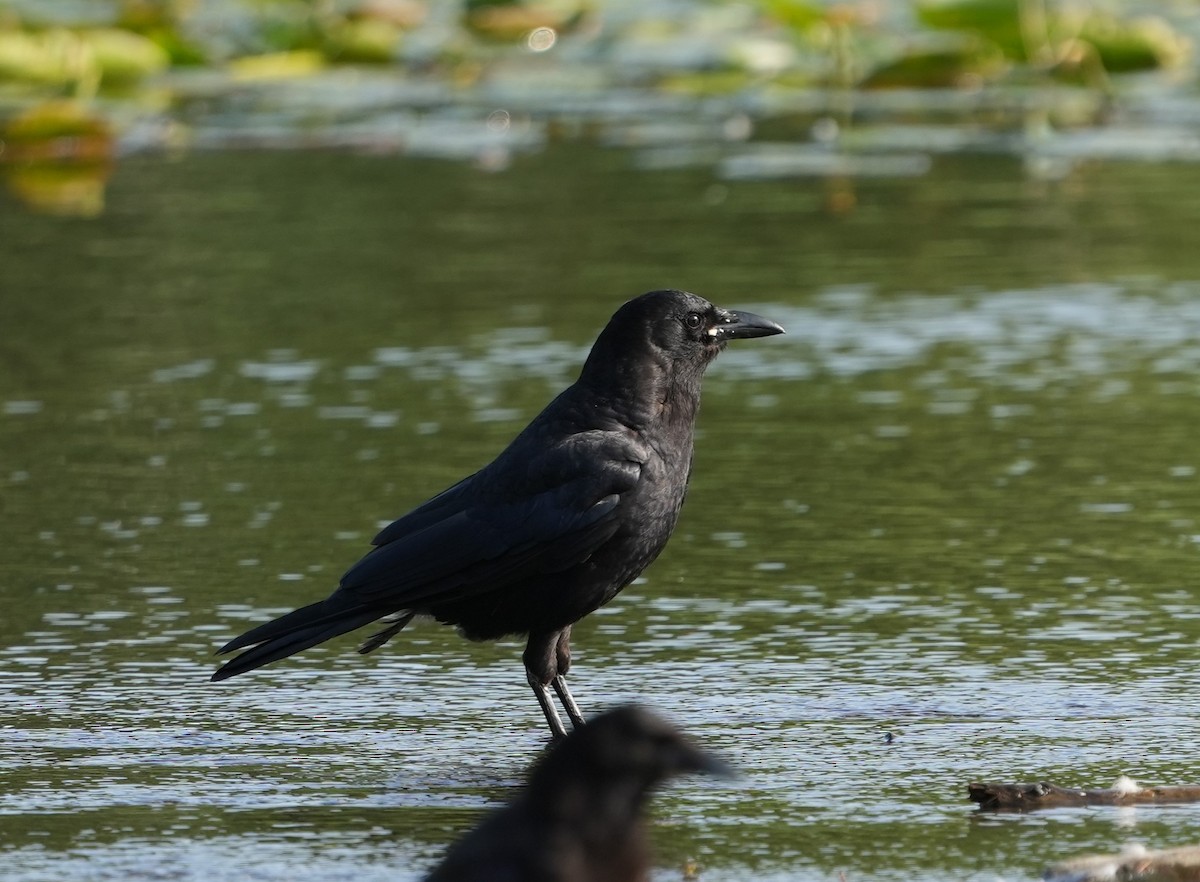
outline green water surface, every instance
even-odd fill
[[[660,709],[741,770],[735,782],[679,781],[654,802],[659,879],[679,879],[692,858],[706,880],[1032,880],[1054,859],[1140,840],[1152,848],[1195,843],[1200,816],[1194,806],[980,815],[966,799],[967,782],[1039,780],[1101,788],[1124,772],[1148,784],[1196,783],[1200,557],[1200,273],[1196,262],[1200,169],[1184,165],[1085,162],[1061,182],[1034,180],[1013,160],[945,157],[922,179],[720,183],[710,171],[635,172],[627,154],[563,145],[496,175],[453,163],[333,154],[207,154],[122,161],[97,220],[34,216],[0,195],[0,873],[3,879],[412,880],[486,807],[511,795],[546,736],[520,667],[520,642],[474,645],[431,623],[416,623],[382,653],[360,658],[352,636],[228,683],[208,684],[213,649],[246,626],[325,595],[380,525],[489,460],[576,371],[592,338],[621,301],[651,287],[679,287],[780,320],[789,335],[732,347],[709,372],[691,493],[675,539],[642,580],[576,628],[573,688],[587,710],[635,699]]]

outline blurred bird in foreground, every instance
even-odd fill
[[[495,811],[450,848],[442,862],[429,875],[425,882],[644,882],[650,878],[650,856],[642,811],[649,794],[661,783],[674,776],[695,771],[724,775],[732,773],[724,763],[699,749],[664,719],[639,706],[629,704],[600,715],[554,744],[532,770],[525,790],[509,804]]]
[[[780,325],[750,313],[723,309],[691,293],[666,289],[645,294],[622,305],[598,337],[576,382],[556,397],[494,461],[389,525],[374,538],[374,549],[345,573],[338,588],[328,598],[258,626],[223,646],[219,652],[247,649],[212,675],[219,681],[286,657],[381,618],[389,625],[361,645],[363,654],[380,647],[418,615],[429,615],[475,641],[514,635],[528,636],[523,658],[528,680],[555,738],[566,734],[548,691],[552,686],[574,726],[583,725],[583,716],[566,686],[572,624],[611,600],[658,556],[674,529],[691,476],[694,428],[704,370],[730,341],[784,333]]]

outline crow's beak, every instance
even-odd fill
[[[675,759],[679,770],[687,772],[700,772],[722,777],[737,777],[736,771],[724,761],[709,752],[704,751],[689,743],[684,743]]]
[[[720,323],[713,327],[710,334],[724,340],[735,339],[744,339],[768,336],[785,333],[784,328],[773,321],[749,312],[732,310],[725,310]]]

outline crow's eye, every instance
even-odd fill
[[[697,313],[693,312],[686,315],[685,319],[685,323],[688,328],[693,330],[699,328],[703,321],[702,316]]]

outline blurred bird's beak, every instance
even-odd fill
[[[736,339],[744,339],[768,336],[785,333],[784,328],[775,322],[750,312],[731,310],[725,310],[721,323],[713,327],[708,333],[723,340]]]
[[[677,757],[678,766],[682,771],[701,772],[722,777],[736,777],[736,772],[731,766],[711,753],[705,752],[690,744],[684,743],[681,748]]]

